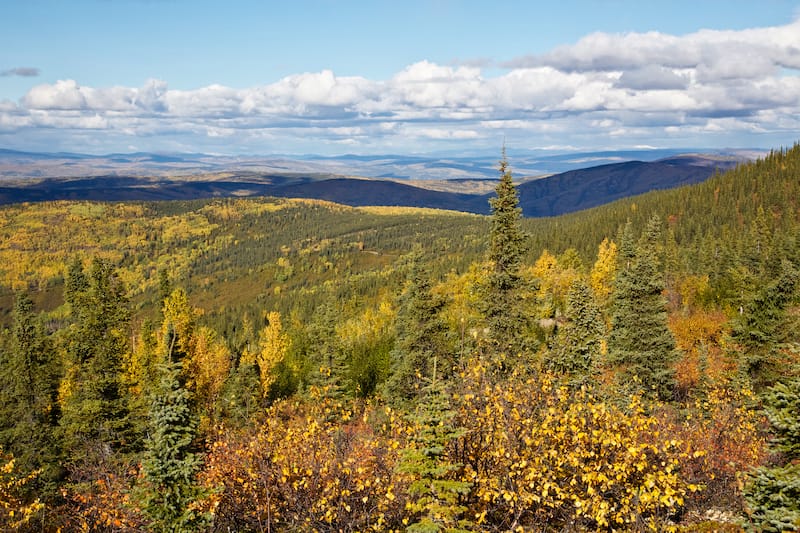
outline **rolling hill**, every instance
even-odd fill
[[[101,159],[70,154],[33,154],[5,151],[0,156],[0,175],[7,176],[0,184],[0,204],[62,200],[125,201],[187,200],[202,198],[276,196],[326,200],[353,206],[377,205],[433,208],[487,214],[494,181],[473,168],[470,178],[426,181],[355,177],[324,171],[324,166],[315,167],[319,172],[277,172],[279,165],[273,161],[271,170],[225,170],[226,160],[213,163],[219,167],[211,173],[207,156],[159,156],[151,154],[111,155]],[[523,177],[519,185],[520,204],[526,217],[552,216],[577,211],[653,190],[672,188],[705,180],[716,172],[730,169],[742,161],[742,157],[694,154],[673,156],[653,161],[631,160],[572,170],[544,177]],[[410,158],[405,163],[392,160],[393,169],[404,164],[414,167],[423,164],[428,168],[440,167],[468,173],[471,167],[457,161],[426,161]],[[592,161],[614,159],[610,156],[581,158],[574,161]],[[24,174],[27,165],[30,169],[27,179],[8,177]],[[338,161],[330,170],[343,170],[344,163]],[[52,177],[59,167],[64,177]],[[94,174],[98,169],[110,171],[104,174]],[[287,162],[283,169],[296,168]],[[78,176],[67,176],[74,172],[84,172]],[[376,159],[366,159],[373,165]]]

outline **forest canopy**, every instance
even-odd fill
[[[580,213],[545,219],[522,219],[510,161],[503,155],[490,216],[408,208],[354,208],[318,201],[265,198],[153,203],[61,202],[0,207],[0,524],[4,529],[23,531],[789,531],[799,529],[800,349],[798,287],[800,280],[800,145],[690,186],[633,197]]]

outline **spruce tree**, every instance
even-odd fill
[[[114,268],[109,262],[100,259],[93,261],[89,277],[79,270],[71,270],[66,285],[77,289],[64,295],[71,301],[74,322],[66,333],[66,370],[65,382],[62,388],[65,393],[61,426],[66,447],[75,459],[86,460],[93,455],[107,456],[109,452],[132,449],[136,446],[129,415],[129,395],[124,379],[124,360],[129,349],[128,343],[130,313],[124,287],[117,277]]]
[[[392,373],[386,384],[386,394],[388,399],[397,401],[412,400],[420,395],[424,386],[432,377],[434,360],[438,361],[440,378],[446,379],[452,372],[454,363],[447,349],[446,340],[447,327],[439,314],[445,303],[443,299],[433,294],[429,274],[422,264],[422,259],[420,253],[416,253],[410,258],[411,264],[406,287],[400,298],[397,322],[397,335],[394,347],[391,353],[392,365]]]
[[[787,382],[777,384],[764,394],[765,412],[774,429],[773,450],[781,455],[781,464],[757,469],[752,475],[744,491],[745,499],[748,505],[749,515],[748,530],[762,532],[800,531],[800,379],[794,379]]]
[[[784,370],[781,366],[780,344],[785,340],[787,332],[793,328],[785,328],[788,318],[788,308],[797,298],[797,287],[800,280],[800,275],[790,260],[782,260],[780,273],[775,277],[757,285],[752,293],[744,299],[739,313],[734,320],[731,335],[738,349],[739,365],[744,379],[749,380],[756,389],[774,382]]]
[[[589,287],[581,278],[576,278],[571,284],[567,297],[566,324],[560,327],[550,350],[550,355],[545,364],[552,371],[558,375],[566,382],[575,386],[590,382],[599,364],[605,332],[605,327],[602,316]]]
[[[0,407],[0,447],[15,457],[17,467],[23,472],[42,471],[33,487],[41,493],[48,493],[61,476],[60,460],[61,450],[57,432],[60,411],[58,401],[58,388],[61,372],[61,365],[41,322],[34,312],[33,303],[27,293],[21,293],[16,296],[11,344],[0,366],[0,389],[2,396]]]
[[[443,381],[437,381],[435,359],[433,373],[424,390],[411,421],[416,430],[411,445],[402,452],[398,469],[414,477],[408,489],[409,497],[407,508],[412,514],[412,520],[406,531],[415,533],[460,532],[472,531],[470,522],[466,515],[467,508],[459,503],[461,496],[469,492],[471,484],[457,479],[455,473],[460,466],[450,461],[447,452],[447,446],[462,435],[463,430],[452,425],[455,414],[452,408],[450,395]]]
[[[150,529],[159,532],[177,532],[200,530],[208,518],[192,506],[203,494],[196,482],[195,478],[201,467],[201,458],[195,451],[196,421],[191,412],[189,392],[180,385],[179,377],[181,370],[181,363],[167,363],[160,368],[161,377],[157,391],[153,397],[150,412],[150,426],[143,464],[144,484],[139,487],[139,497],[145,512],[151,520]]]
[[[677,358],[676,343],[667,325],[666,301],[662,293],[664,289],[664,272],[659,268],[658,245],[660,234],[660,218],[655,214],[649,221],[638,245],[634,245],[630,224],[623,232],[620,243],[618,270],[612,304],[612,322],[608,345],[608,360],[617,373],[619,387],[623,390],[638,384],[647,394],[653,394],[662,399],[670,398],[675,385],[675,378],[673,365]]]
[[[526,237],[521,229],[521,210],[518,196],[508,165],[504,147],[499,169],[500,179],[496,187],[496,196],[490,200],[491,212],[491,228],[488,258],[490,264],[485,286],[482,307],[489,331],[490,351],[500,369],[507,369],[505,358],[518,356],[524,350],[527,321],[525,314],[521,310],[521,299],[523,288],[523,282],[520,273],[521,261],[526,248]]]
[[[350,386],[348,374],[348,366],[343,352],[338,344],[336,333],[336,323],[338,312],[333,302],[329,300],[317,307],[311,321],[306,329],[308,348],[307,356],[311,366],[308,379],[308,384],[317,388],[323,397],[340,400],[350,395]]]

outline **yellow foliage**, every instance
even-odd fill
[[[533,265],[525,272],[538,281],[539,286],[536,296],[541,307],[539,311],[540,317],[552,317],[564,311],[566,304],[566,299],[569,288],[573,281],[581,275],[574,267],[565,267],[559,264],[558,259],[547,250],[543,250],[540,256]]]
[[[343,346],[351,347],[357,344],[385,337],[393,331],[396,315],[396,310],[387,298],[382,298],[376,307],[368,307],[359,315],[339,324],[335,331]]]
[[[34,515],[44,508],[43,504],[37,499],[30,503],[26,503],[19,497],[19,493],[25,485],[34,480],[38,476],[39,470],[27,475],[25,475],[17,471],[14,458],[3,453],[0,448],[0,527],[7,531],[17,529],[29,522]]]
[[[590,281],[590,285],[593,290],[598,302],[601,306],[607,302],[613,289],[613,281],[616,274],[617,245],[612,241],[605,237],[598,247],[597,259],[589,275]]]
[[[547,378],[496,385],[487,384],[479,368],[465,379],[484,385],[463,397],[460,424],[467,424],[471,432],[464,445],[467,458],[464,479],[474,484],[476,502],[475,515],[483,520],[501,523],[505,527],[521,523],[572,523],[588,529],[634,529],[641,523],[653,531],[665,529],[665,518],[682,506],[689,486],[680,476],[680,465],[686,455],[683,443],[658,434],[656,418],[646,414],[639,399],[634,396],[624,410],[596,398],[587,389],[574,392],[555,387]]]
[[[162,308],[163,319],[161,331],[159,338],[159,353],[163,355],[165,361],[171,359],[175,353],[181,353],[188,356],[192,351],[192,345],[196,323],[202,311],[191,306],[188,300],[188,296],[185,290],[181,288],[177,288],[164,300]]]
[[[220,430],[207,458],[201,480],[215,494],[207,504],[218,517],[217,522],[228,521],[225,526],[232,530],[252,530],[357,531],[392,531],[390,524],[399,524],[404,505],[396,496],[404,493],[406,480],[394,470],[402,435],[402,421],[390,410],[367,407],[360,417],[350,410],[349,422],[340,426],[326,422],[328,412],[348,410],[346,406],[326,399],[317,398],[306,404],[279,402],[269,409],[265,420],[255,433],[245,438]],[[374,416],[385,420],[382,431],[369,422]]]
[[[253,355],[260,369],[260,379],[263,395],[268,394],[270,388],[275,379],[274,370],[279,363],[284,360],[289,348],[289,337],[283,330],[280,313],[273,311],[267,314],[268,325],[261,330],[259,337],[259,349],[257,353]],[[252,361],[242,361],[246,363],[252,364]]]
[[[192,352],[185,364],[190,380],[186,385],[194,391],[198,403],[204,407],[203,412],[208,413],[212,412],[214,404],[228,376],[231,358],[230,353],[223,341],[219,339],[215,331],[203,325],[198,329],[194,335]]]

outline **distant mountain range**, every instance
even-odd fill
[[[440,158],[393,156],[305,156],[298,158],[220,157],[202,154],[114,154],[99,156],[76,154],[20,152],[0,149],[0,204],[68,199],[110,201],[149,200],[170,200],[236,196],[274,196],[322,199],[353,206],[388,205],[438,208],[486,214],[497,176],[497,158],[483,157]],[[698,153],[689,154],[674,150],[547,155],[529,153],[510,160],[510,165],[517,181],[523,215],[531,217],[552,216],[584,209],[656,189],[665,189],[702,181],[719,171],[723,171],[763,154],[758,152]]]

